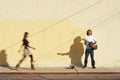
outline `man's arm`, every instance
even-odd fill
[[[93,39],[95,43],[96,45],[97,43],[97,41],[95,37]]]

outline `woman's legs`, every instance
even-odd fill
[[[23,57],[16,66],[15,68],[17,69],[26,57],[27,56],[23,56]]]
[[[33,55],[29,55],[31,59],[31,69],[34,70],[35,70],[33,62]]]

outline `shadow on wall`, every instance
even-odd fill
[[[71,59],[71,64],[78,67],[82,67],[83,66],[82,61],[83,60],[81,60],[84,53],[84,47],[82,42],[80,41],[82,40],[80,36],[78,36],[74,39],[74,43],[70,46],[70,51],[66,53],[58,53],[58,55],[62,55],[62,56],[66,55],[70,55],[69,56]]]
[[[9,68],[9,63],[8,65],[7,59],[6,50],[1,50],[0,53],[0,65],[1,67],[5,67]]]

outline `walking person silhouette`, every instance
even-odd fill
[[[31,59],[31,69],[34,70],[35,70],[33,62],[33,56],[30,50],[28,49],[30,48],[35,49],[35,48],[30,46],[29,43],[28,39],[29,35],[28,31],[27,33],[26,31],[24,34],[23,41],[22,39],[23,43],[20,48],[19,52],[21,52],[21,50],[24,46],[23,53],[23,57],[15,67],[17,69],[18,69],[20,65],[24,60],[28,55]]]

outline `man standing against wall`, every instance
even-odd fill
[[[89,54],[90,54],[91,60],[91,64],[93,69],[97,68],[95,66],[94,53],[94,49],[97,49],[97,43],[96,45],[97,41],[95,38],[95,37],[92,36],[92,30],[90,29],[87,30],[87,35],[84,39],[84,43],[86,46],[85,57],[83,69],[84,68],[88,67],[87,66]]]

